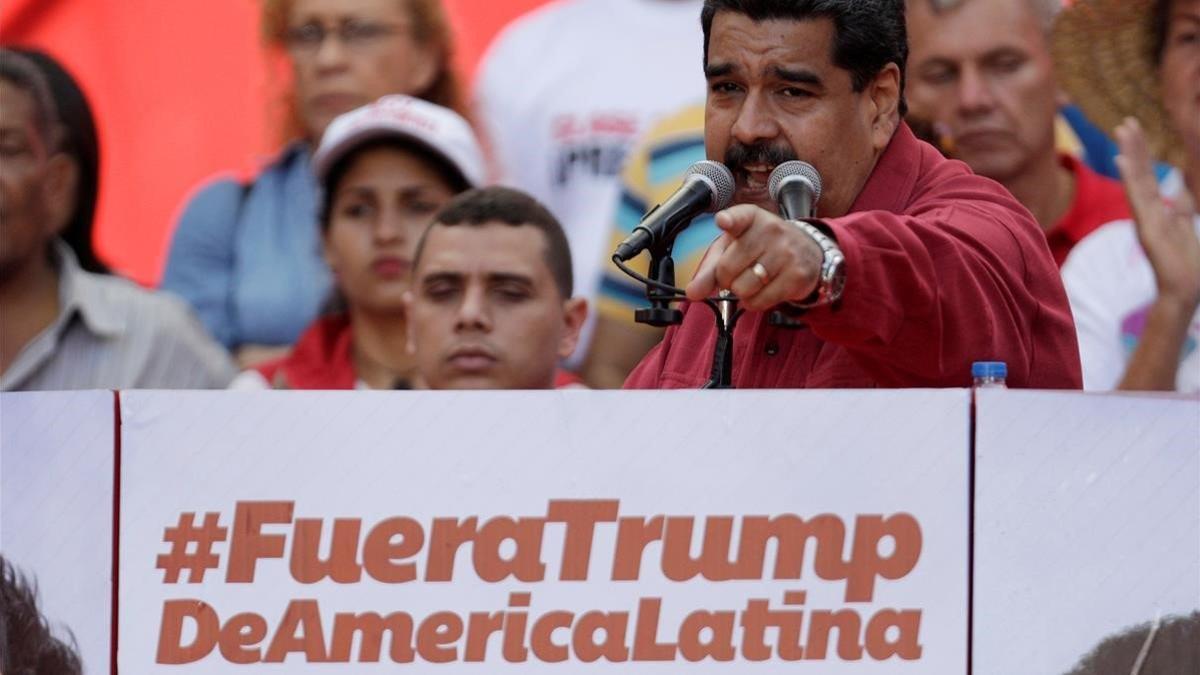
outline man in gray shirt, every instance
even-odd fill
[[[119,388],[220,388],[231,380],[236,371],[228,355],[210,339],[182,302],[168,295],[147,291],[124,279],[83,271],[71,249],[59,237],[74,209],[81,166],[60,149],[64,128],[45,76],[28,57],[0,49],[0,390]]]

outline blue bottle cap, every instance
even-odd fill
[[[972,363],[972,378],[1006,378],[1007,374],[1007,367],[1005,362],[999,361],[980,361]]]

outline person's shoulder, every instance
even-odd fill
[[[257,168],[221,171],[199,182],[185,198],[182,219],[192,215],[201,215],[216,211],[224,215],[231,207],[235,208],[259,184],[283,179],[289,173],[296,170],[308,171],[306,146],[300,142],[293,142],[271,155],[263,159]]]
[[[1120,270],[1134,264],[1139,264],[1144,258],[1138,239],[1135,224],[1130,219],[1119,219],[1107,223],[1097,228],[1085,237],[1074,246],[1063,265],[1062,272],[1065,279],[1082,275],[1109,278],[1119,282]]]
[[[154,342],[201,341],[212,342],[186,302],[171,292],[145,288],[132,281],[116,275],[103,275],[81,272],[91,289],[92,297],[103,303],[104,310],[118,316],[127,329],[147,334]]]
[[[179,218],[181,224],[190,222],[208,221],[212,214],[224,215],[236,207],[243,197],[249,184],[234,172],[223,172],[199,183],[186,197]]]

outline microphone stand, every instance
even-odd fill
[[[743,311],[737,309],[737,300],[729,290],[720,290],[718,299],[706,299],[705,303],[714,310],[716,317],[717,334],[713,357],[713,362],[709,381],[701,388],[705,389],[733,389],[732,370],[734,355],[734,328]]]
[[[636,322],[661,328],[682,323],[683,317],[682,311],[670,306],[671,302],[677,299],[676,295],[665,288],[675,286],[675,270],[672,255],[675,238],[671,237],[649,248],[651,258],[647,276],[662,286],[646,285],[646,295],[651,307],[635,310],[634,318]]]
[[[651,258],[647,276],[643,277],[626,266],[616,254],[612,261],[625,273],[644,284],[650,307],[635,310],[634,317],[636,322],[662,328],[683,323],[683,312],[670,304],[682,300],[682,290],[675,287],[675,270],[672,256],[675,237],[670,237],[648,248]],[[732,372],[734,353],[733,333],[738,320],[744,312],[737,307],[737,299],[729,290],[721,290],[717,298],[705,299],[704,303],[712,309],[716,319],[717,331],[710,379],[701,389],[733,389]]]

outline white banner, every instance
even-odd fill
[[[402,667],[415,672],[574,672],[584,666],[632,672],[964,673],[967,665],[968,391],[864,392],[395,392],[123,393],[119,665],[122,672],[226,673],[231,671],[354,672]]]
[[[989,390],[979,392],[976,409],[976,501],[973,657],[975,675],[1009,675],[1013,673],[1064,674],[1105,639],[1139,625],[1200,610],[1200,403],[1195,399]],[[1129,673],[1149,631],[1144,631],[1125,645],[1125,655],[1106,662],[1124,664],[1114,672]],[[1151,648],[1171,652],[1162,635]]]
[[[74,637],[86,673],[100,675],[110,673],[112,607],[113,503],[115,419],[115,394],[110,391],[0,393],[0,551],[19,571],[37,584],[41,609],[55,636],[70,645]]]

